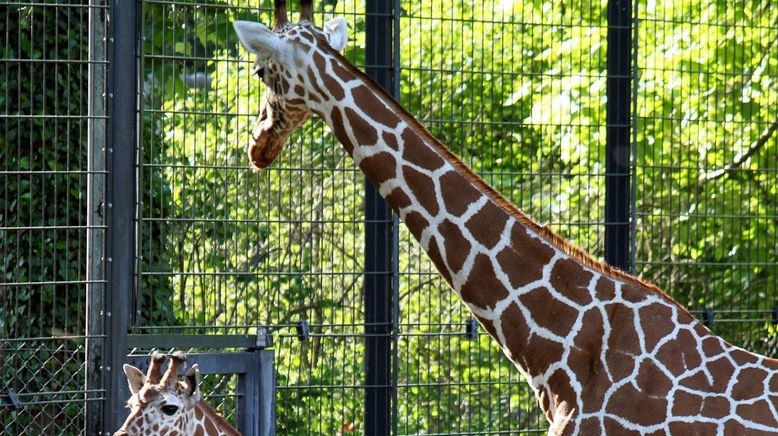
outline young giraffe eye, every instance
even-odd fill
[[[178,410],[178,407],[174,405],[167,405],[160,407],[160,409],[165,415],[171,416],[175,414]]]

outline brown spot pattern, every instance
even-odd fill
[[[430,171],[434,171],[444,165],[444,160],[430,147],[425,144],[417,134],[410,129],[405,129],[401,135],[402,140],[404,145],[403,158],[412,163]]]
[[[440,184],[442,196],[446,210],[453,215],[460,216],[466,211],[469,205],[480,198],[483,194],[478,190],[462,175],[452,171],[445,174],[440,178]]]
[[[526,350],[528,337],[530,332],[529,328],[526,323],[520,309],[516,303],[511,303],[504,311],[501,318],[501,328],[506,341],[506,345],[511,355],[515,360],[521,357]]]
[[[308,81],[313,88],[313,92],[311,94],[315,93],[323,101],[327,101],[327,94],[320,88],[318,83],[318,79],[313,69],[309,67],[307,70]]]
[[[419,213],[415,211],[410,211],[412,212],[407,213],[403,221],[417,240],[421,239],[422,232],[429,226],[429,222]]]
[[[561,355],[563,351],[562,345],[557,342],[551,341],[538,335],[532,335],[529,340],[525,357],[530,374],[535,375],[545,373],[550,365],[557,361],[557,356]]]
[[[386,196],[386,200],[391,207],[398,211],[410,205],[412,200],[408,197],[402,189],[396,188]]]
[[[508,277],[511,285],[514,289],[528,284],[542,278],[541,261],[530,253],[524,251],[516,250],[510,247],[506,247],[497,254],[496,259],[502,269]]]
[[[701,410],[703,401],[702,397],[680,390],[678,390],[675,395],[672,413],[675,416],[691,416],[699,414]]]
[[[730,411],[730,402],[726,398],[720,397],[707,397],[703,402],[702,410],[702,414],[707,417],[714,418],[721,418],[728,415]]]
[[[606,417],[604,420],[604,425],[606,433],[607,434],[617,435],[622,436],[641,436],[640,432],[626,429],[622,426],[616,421],[610,418]]]
[[[605,276],[601,276],[596,283],[595,288],[596,294],[596,298],[600,301],[609,301],[615,298],[615,284],[613,280]]]
[[[644,327],[643,332],[647,351],[652,352],[659,341],[671,333],[675,326],[671,321],[672,313],[672,309],[664,305],[656,303],[651,305],[645,306],[639,309],[640,324]]]
[[[762,395],[762,391],[763,383],[767,375],[766,371],[758,368],[744,368],[738,376],[737,383],[733,386],[732,395],[736,400],[749,400]]]
[[[362,85],[352,89],[352,94],[355,102],[359,102],[360,107],[364,108],[364,112],[371,114],[372,119],[377,122],[390,128],[394,128],[400,123],[400,118],[385,105],[367,86]]]
[[[392,155],[387,152],[380,152],[368,157],[366,157],[361,160],[359,165],[365,174],[377,189],[379,188],[381,184],[395,176],[396,161]]]
[[[636,380],[636,383],[640,391],[650,396],[666,397],[672,387],[673,383],[652,360],[646,359],[641,362]]]
[[[569,332],[577,318],[577,311],[573,308],[555,299],[547,288],[543,287],[539,287],[528,292],[520,296],[519,299],[524,306],[533,314],[534,321],[540,326],[547,329],[553,333],[560,336],[564,336]]]
[[[332,69],[335,74],[340,80],[344,82],[348,82],[356,78],[355,77],[354,74],[350,71],[342,66],[340,64],[337,59],[332,59],[331,62]]]
[[[446,258],[449,267],[453,272],[457,272],[462,268],[463,264],[471,250],[471,243],[463,236],[460,227],[447,219],[438,225],[438,229],[445,242],[444,245],[446,252]]]
[[[427,251],[428,255],[440,273],[449,284],[453,283],[452,282],[450,274],[447,269],[446,265],[442,257],[441,252],[436,239],[434,238],[430,238]]]
[[[347,107],[345,109],[345,114],[352,131],[358,144],[363,146],[376,144],[378,138],[376,131],[369,122],[358,115],[355,111]]]
[[[778,422],[774,417],[770,409],[770,405],[764,399],[751,404],[742,404],[736,407],[736,414],[739,416],[755,422],[759,422],[774,427],[778,427]]]
[[[632,384],[628,383],[617,389],[610,399],[606,407],[606,412],[612,413],[624,418],[633,423],[645,426],[655,425],[664,422],[667,408],[667,400],[664,398],[649,397],[642,395]],[[634,401],[639,398],[641,401]]]
[[[545,265],[550,261],[554,254],[554,249],[541,241],[529,235],[525,227],[517,223],[517,225],[514,225],[511,230],[511,245],[516,251],[529,253],[536,261],[536,265]]]
[[[466,283],[462,286],[461,295],[464,300],[481,308],[491,308],[509,295],[508,291],[497,278],[490,260],[486,255],[480,253],[475,258],[471,272]]]
[[[498,207],[491,201],[487,201],[483,207],[466,222],[466,227],[470,232],[482,245],[488,249],[493,248],[499,241],[508,219],[507,213]]]
[[[346,132],[344,129],[344,125],[342,115],[339,108],[335,107],[332,111],[331,116],[333,133],[339,141],[345,148],[349,155],[353,156],[353,145]]]
[[[553,288],[577,303],[583,305],[585,305],[591,302],[591,296],[588,290],[588,286],[593,275],[592,273],[586,270],[579,264],[571,258],[566,258],[556,262],[551,272],[550,282]]]
[[[383,132],[382,133],[382,137],[386,145],[390,148],[396,151],[399,151],[399,147],[397,141],[397,140],[394,134],[385,131]]]
[[[437,215],[439,211],[439,207],[435,193],[433,181],[427,176],[410,167],[404,166],[403,171],[404,179],[421,206],[433,216]]]

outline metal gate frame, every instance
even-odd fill
[[[237,390],[238,402],[236,425],[238,430],[244,435],[275,436],[275,403],[273,390],[264,387],[274,386],[274,352],[270,350],[259,350],[255,352],[217,353],[197,353],[188,355],[188,363],[197,364],[201,374],[238,374]],[[137,367],[145,372],[149,363],[149,356],[127,356],[126,362]],[[186,369],[180,368],[178,373],[183,374]],[[177,344],[182,343],[178,338],[173,338]],[[149,345],[155,341],[146,341],[145,345]]]

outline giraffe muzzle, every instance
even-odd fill
[[[253,134],[253,138],[249,146],[248,154],[251,164],[258,169],[264,169],[272,163],[278,156],[281,152],[285,143],[285,137],[280,137],[274,134],[272,129],[263,129],[261,121],[254,130]]]

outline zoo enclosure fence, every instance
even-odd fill
[[[262,89],[249,73],[250,57],[239,49],[230,24],[234,18],[270,22],[271,3],[146,0],[138,2],[3,2],[2,115],[3,124],[0,307],[0,433],[91,434],[113,430],[120,418],[124,379],[116,370],[129,354],[143,354],[156,344],[188,343],[190,351],[235,353],[271,330],[277,362],[277,431],[282,434],[374,433],[378,428],[396,434],[484,434],[544,433],[544,422],[527,388],[444,285],[403,228],[375,196],[320,122],[310,123],[290,140],[280,160],[266,173],[249,172],[243,150]],[[618,2],[513,3],[324,1],[315,9],[318,23],[334,14],[345,16],[354,37],[344,55],[369,73],[485,179],[522,208],[589,251],[661,285],[729,341],[775,355],[777,237],[775,108],[777,10],[754,2],[687,1],[666,3]],[[205,379],[219,410],[235,423],[238,379],[227,376]]]

